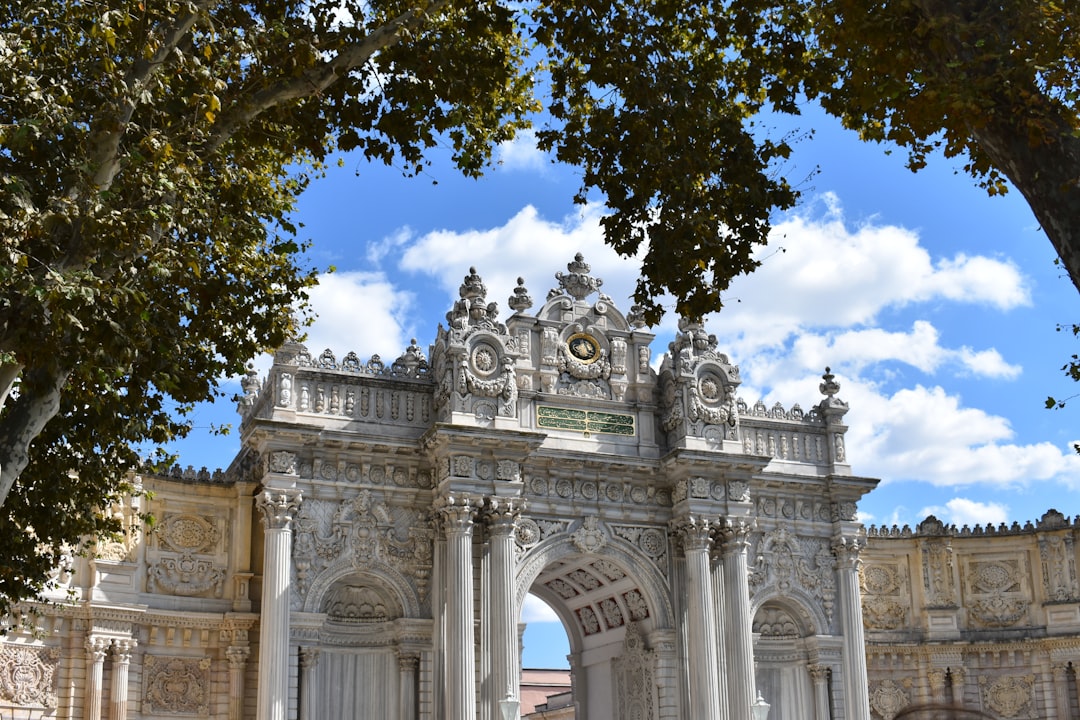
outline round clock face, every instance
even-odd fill
[[[566,342],[567,348],[571,356],[580,362],[587,364],[596,361],[600,355],[600,347],[596,339],[585,333],[578,333],[569,337]]]

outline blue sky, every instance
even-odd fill
[[[816,135],[800,143],[785,170],[791,180],[802,178],[803,202],[794,212],[778,217],[759,272],[734,282],[722,311],[706,319],[724,351],[743,369],[742,398],[807,407],[817,402],[819,377],[829,364],[841,383],[840,397],[850,403],[847,451],[855,473],[883,479],[860,506],[866,523],[915,525],[929,514],[960,525],[1035,520],[1052,506],[1069,516],[1080,513],[1080,459],[1070,446],[1079,439],[1080,397],[1060,412],[1044,410],[1046,396],[1069,397],[1080,390],[1059,369],[1078,348],[1070,333],[1057,332],[1056,324],[1080,321],[1080,296],[1053,263],[1054,252],[1018,192],[992,199],[961,171],[962,162],[939,157],[917,175],[905,169],[903,152],[863,143],[833,121],[812,112],[798,123]],[[526,136],[500,150],[501,163],[478,181],[463,179],[449,165],[449,151],[435,151],[431,170],[417,178],[349,156],[309,188],[297,212],[316,268],[337,267],[311,295],[318,319],[309,331],[308,348],[396,358],[414,336],[426,349],[470,266],[475,266],[503,311],[516,278],[522,275],[534,298],[543,297],[575,252],[582,251],[609,295],[628,308],[637,266],[604,247],[597,223],[604,209],[599,202],[582,208],[570,202],[578,183],[574,169],[552,164]],[[202,427],[235,418],[230,402],[197,411],[195,437],[177,446],[183,464],[226,466],[239,445],[236,436],[207,439]],[[654,357],[659,357],[671,338],[677,318],[670,314],[657,329]],[[529,665],[566,664],[555,654],[525,659]],[[551,617],[530,604],[527,617]]]

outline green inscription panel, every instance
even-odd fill
[[[537,426],[544,428],[575,431],[585,433],[600,433],[630,436],[635,435],[634,417],[630,415],[593,411],[586,411],[546,406],[537,406]]]

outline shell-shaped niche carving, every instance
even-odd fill
[[[381,622],[394,619],[401,615],[400,609],[387,593],[366,583],[360,583],[354,579],[340,582],[334,585],[327,594],[323,609],[331,621],[347,623],[364,623]]]
[[[801,622],[785,608],[772,604],[766,604],[759,609],[754,618],[752,626],[753,632],[765,637],[803,637],[807,634]]]

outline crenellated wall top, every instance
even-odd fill
[[[888,526],[870,526],[867,530],[867,536],[872,538],[895,539],[943,537],[958,538],[1031,534],[1050,531],[1080,528],[1080,514],[1071,519],[1055,509],[1050,509],[1034,523],[1029,520],[1022,525],[1018,522],[980,525],[970,527],[966,524],[960,526],[944,523],[931,514],[914,529],[907,525],[900,527],[896,525]]]

